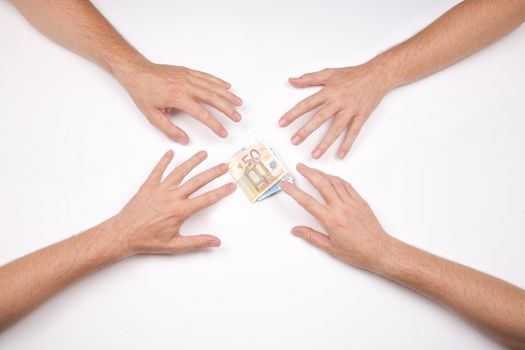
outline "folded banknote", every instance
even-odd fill
[[[260,141],[257,141],[244,147],[228,160],[230,174],[252,203],[258,201],[265,199],[281,190],[280,182],[283,180],[293,182],[293,178],[289,175],[287,170],[277,156],[273,150]]]

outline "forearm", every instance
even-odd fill
[[[0,268],[0,330],[6,327],[38,306],[47,299],[77,280],[85,276],[121,259],[125,254],[122,244],[118,240],[119,235],[111,219],[89,230],[14,261]]]
[[[508,346],[521,349],[525,349],[525,291],[494,277],[456,263],[443,259],[420,250],[392,238],[389,253],[382,256],[382,261],[371,270],[383,276],[406,286],[434,300],[459,314],[491,335],[495,338]]]
[[[385,68],[394,87],[409,83],[422,78],[446,67],[481,49],[519,26],[525,19],[525,0],[465,0],[447,12],[423,30],[408,40],[375,57],[371,62]]]
[[[61,45],[91,60],[118,77],[121,71],[134,64],[143,62],[147,60],[125,40],[90,2],[86,0],[10,0],[14,5],[28,21],[32,25],[47,37]]]

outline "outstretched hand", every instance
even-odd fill
[[[206,73],[179,66],[163,65],[146,62],[142,62],[129,69],[115,75],[128,92],[138,107],[152,124],[174,141],[184,144],[189,143],[189,137],[182,129],[171,122],[168,117],[169,112],[173,109],[184,111],[211,129],[214,133],[223,138],[227,137],[228,133],[224,126],[202,105],[208,105],[218,110],[235,122],[240,122],[241,116],[235,109],[242,104],[242,100],[228,89],[232,86],[223,80]]]
[[[326,231],[326,234],[307,226],[295,226],[291,232],[333,256],[349,264],[371,270],[387,249],[391,238],[384,230],[369,206],[349,183],[338,177],[326,174],[320,171],[298,163],[297,169],[319,192],[323,198],[325,203],[321,203],[293,184],[285,181],[281,182],[282,189],[307,211],[314,216]]]
[[[313,110],[318,109],[314,116],[293,135],[291,141],[295,145],[299,145],[316,130],[328,120],[332,118],[332,125],[322,140],[312,152],[312,158],[319,159],[335,141],[346,131],[344,138],[337,152],[337,156],[342,159],[347,155],[367,119],[383,98],[393,87],[388,77],[380,66],[371,63],[367,63],[359,66],[330,69],[325,69],[317,72],[305,74],[298,78],[290,78],[289,82],[295,87],[300,88],[315,86],[324,86],[321,90],[300,102],[282,116],[278,123],[282,127],[286,127],[305,114]]]
[[[173,158],[173,151],[168,151],[160,160],[138,192],[114,219],[115,225],[120,235],[119,239],[127,248],[127,255],[143,253],[161,253],[174,254],[211,247],[219,247],[221,242],[217,237],[210,235],[204,235],[184,236],[180,234],[180,228],[185,220],[197,212],[214,204],[234,192],[237,186],[233,183],[228,183],[208,192],[189,198],[192,194],[213,180],[225,174],[229,167],[225,164],[220,164],[196,175],[183,183],[184,178],[207,157],[206,152],[201,151],[178,166],[162,180],[163,174]]]

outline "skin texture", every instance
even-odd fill
[[[227,164],[219,164],[183,182],[184,178],[208,156],[203,150],[178,166],[162,180],[163,174],[173,158],[173,152],[169,151],[161,159],[137,193],[117,215],[91,229],[65,240],[18,259],[0,268],[0,331],[34,309],[46,300],[77,280],[132,255],[143,254],[178,254],[213,247],[219,247],[221,243],[217,237],[209,235],[197,235],[189,236],[181,235],[180,229],[185,220],[197,212],[214,204],[232,193],[236,187],[232,182],[191,198],[193,193],[228,171]]]
[[[292,228],[292,233],[343,262],[372,272],[410,288],[443,305],[472,323],[506,346],[516,349],[525,349],[525,291],[504,281],[462,265],[435,256],[402,242],[387,234],[369,206],[349,183],[338,177],[327,174],[299,163],[297,170],[319,191],[325,203],[319,202],[296,186],[288,182],[281,182],[283,190],[308,212],[317,219],[327,233],[322,233],[310,227],[298,226]]]
[[[239,122],[242,116],[235,110],[243,101],[229,90],[231,85],[223,80],[209,74],[184,67],[156,64],[151,62],[130,45],[126,41],[88,0],[10,0],[13,4],[27,20],[31,24],[43,34],[59,44],[93,61],[111,73],[127,91],[137,106],[151,123],[174,141],[184,144],[189,143],[189,137],[182,129],[171,122],[167,115],[173,110],[184,111],[210,128],[214,133],[223,138],[227,137],[228,133],[224,127],[203,105],[208,105],[221,112],[235,122]]]
[[[379,103],[388,92],[399,86],[413,82],[442,69],[470,55],[508,33],[525,21],[525,0],[466,0],[454,7],[413,37],[366,62],[358,66],[326,69],[289,79],[291,85],[297,88],[321,86],[319,91],[303,100],[283,115],[279,121],[280,127],[286,127],[309,111],[317,111],[291,138],[293,145],[299,145],[313,132],[328,120],[332,121],[331,128],[311,154],[314,159],[320,158],[341,135],[343,140],[337,151],[337,157],[342,159],[347,155],[363,126]]]

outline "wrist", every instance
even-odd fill
[[[109,255],[116,260],[119,260],[134,254],[133,250],[127,238],[129,236],[128,232],[128,228],[122,221],[119,213],[99,225],[100,229],[100,238],[103,242]]]
[[[145,57],[138,52],[135,54],[130,56],[123,59],[119,59],[112,61],[109,65],[109,69],[110,73],[114,76],[117,81],[126,88],[129,84],[133,83],[133,79],[139,73],[145,70],[148,65],[153,64]]]
[[[396,276],[403,273],[403,263],[406,259],[406,257],[412,247],[400,240],[391,236],[388,236],[386,245],[385,245],[382,253],[377,258],[373,267],[370,271],[387,278],[392,279]]]
[[[366,270],[375,273],[379,275],[383,275],[392,269],[397,258],[399,247],[402,242],[391,236],[385,233],[385,235],[380,239],[375,241],[365,254],[364,252],[359,260],[359,263],[352,263],[353,265],[357,265]]]
[[[394,89],[404,84],[401,74],[401,68],[398,63],[398,60],[394,57],[390,51],[388,51],[378,55],[366,63],[368,66],[372,67],[373,70],[377,71],[385,85],[385,88],[389,91]]]

